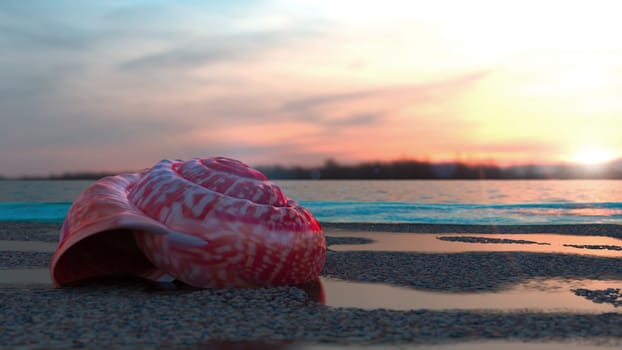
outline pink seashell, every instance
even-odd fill
[[[326,247],[324,235],[319,224],[311,213],[283,194],[279,187],[268,181],[262,173],[238,161],[221,157],[183,161],[164,160],[144,172],[120,175],[103,178],[85,190],[72,205],[63,224],[59,245],[52,259],[50,270],[53,282],[58,286],[89,278],[114,274],[131,274],[158,281],[177,279],[196,287],[241,287],[303,284],[317,279],[325,261]]]

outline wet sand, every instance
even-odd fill
[[[322,223],[323,229],[337,229],[361,231],[399,232],[418,233],[471,233],[492,234],[496,233],[507,234],[555,233],[567,235],[594,236],[607,236],[611,237],[622,238],[622,225],[608,224],[589,224],[567,225],[472,225],[444,224],[440,225],[432,224],[401,224],[379,223]]]
[[[616,305],[622,283],[622,263],[619,251],[603,249],[612,255],[591,254],[599,249],[569,247],[563,252],[530,251],[534,247],[547,249],[548,245],[524,244],[516,237],[568,237],[568,242],[588,236],[606,243],[593,245],[620,245],[621,227],[613,225],[553,226],[505,226],[324,224],[329,250],[322,278],[325,303],[319,302],[317,286],[247,289],[199,290],[177,285],[155,285],[134,279],[104,279],[69,288],[53,288],[46,271],[53,244],[57,240],[60,224],[0,223],[0,347],[45,348],[61,347],[166,348],[193,349],[206,347],[232,349],[260,347],[264,349],[344,349],[353,346],[408,348],[435,346],[445,349],[466,349],[497,345],[510,348],[597,348],[622,345],[622,314]],[[459,245],[466,248],[432,251],[411,248],[393,252],[374,245],[380,239],[390,243],[397,233],[424,236],[472,237],[461,241],[437,240],[441,246]],[[482,245],[493,248],[478,252]],[[514,241],[494,241],[490,237]]]

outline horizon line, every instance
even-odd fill
[[[479,171],[487,171],[488,179],[580,179],[589,178],[602,179],[606,178],[615,179],[622,179],[622,158],[596,163],[561,162],[553,163],[540,163],[500,164],[494,161],[430,161],[414,159],[399,159],[387,161],[364,161],[356,163],[340,163],[329,157],[322,165],[309,166],[299,165],[282,165],[278,164],[251,166],[267,174],[267,178],[284,179],[324,178],[333,179],[426,179],[479,178],[468,172]],[[0,173],[0,180],[61,180],[96,179],[119,174],[136,172],[140,170],[110,171],[82,170],[84,171],[67,171],[59,173],[49,173],[45,175],[28,175],[6,176]],[[418,166],[423,168],[415,169],[409,169],[409,174],[397,172],[395,167]],[[330,174],[332,172],[354,171],[359,173],[345,175],[334,174],[327,176],[322,176],[322,172]],[[383,174],[382,168],[392,170],[392,175]],[[365,174],[364,170],[373,166],[372,173]],[[462,175],[453,173],[457,169],[463,171]],[[308,176],[304,176],[305,171]]]

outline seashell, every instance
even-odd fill
[[[50,271],[53,282],[59,286],[86,279],[105,275],[130,274],[156,281],[180,280],[192,286],[204,288],[294,285],[311,282],[317,279],[325,261],[326,245],[322,229],[310,212],[285,195],[278,186],[268,181],[262,173],[238,161],[222,157],[182,161],[163,160],[151,168],[139,173],[124,174],[103,178],[86,189],[73,203],[62,226],[59,245],[51,260]]]

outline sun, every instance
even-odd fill
[[[605,163],[614,159],[615,157],[615,153],[611,151],[603,149],[595,148],[589,148],[580,151],[575,155],[574,160],[577,163],[588,165],[595,165]]]

